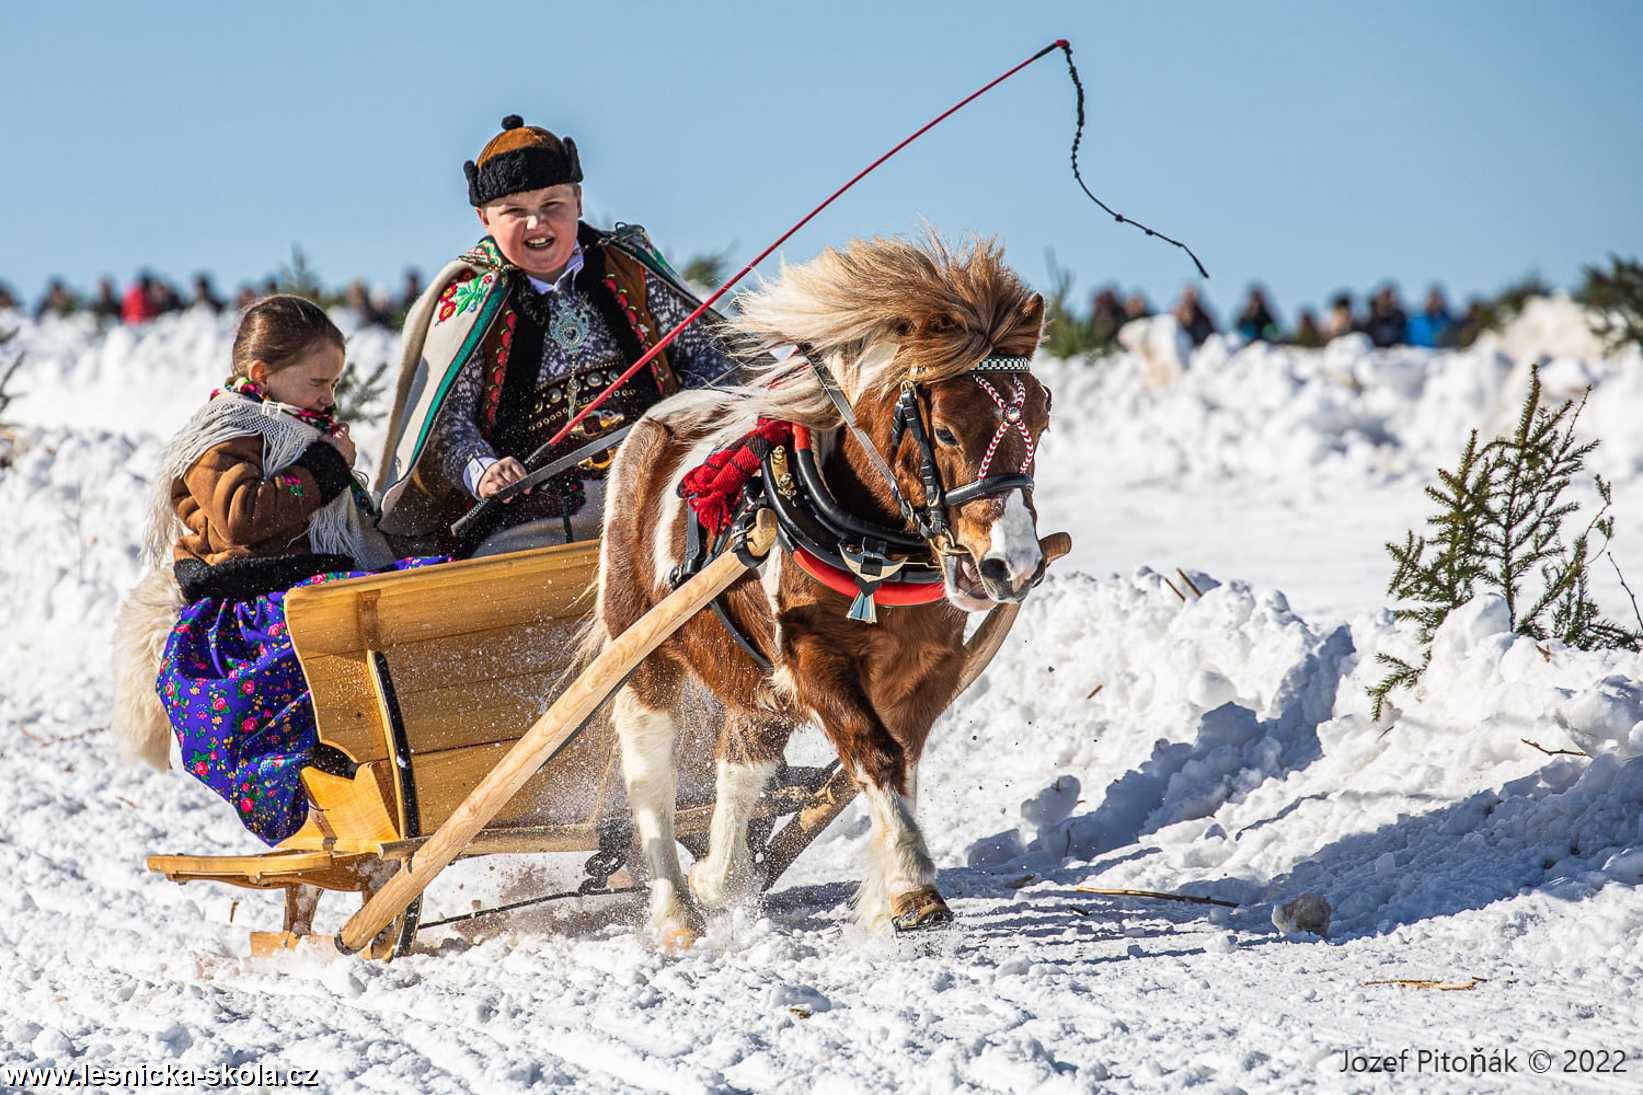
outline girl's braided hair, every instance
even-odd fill
[[[233,376],[248,376],[252,363],[261,360],[272,373],[293,365],[319,346],[329,344],[345,349],[345,337],[319,305],[305,298],[288,294],[277,294],[263,298],[245,310],[233,343],[232,352]]]

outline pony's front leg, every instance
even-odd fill
[[[822,728],[862,790],[871,822],[865,875],[856,899],[857,921],[869,929],[880,929],[887,924],[899,932],[948,924],[954,917],[936,888],[936,870],[913,814],[915,761],[879,718],[861,687],[856,668],[816,643],[799,641],[792,646],[800,669],[795,673],[801,705],[815,713]]]
[[[945,925],[953,921],[953,915],[937,889],[935,868],[913,814],[913,797],[883,785],[865,781],[861,783],[872,826],[869,847],[869,872],[858,895],[857,908],[858,920],[866,927],[881,927],[886,920],[895,931],[908,931]]]
[[[678,855],[675,832],[676,772],[673,751],[676,724],[670,709],[648,705],[634,682],[621,689],[612,706],[612,717],[621,745],[624,777],[639,846],[648,869],[651,919],[661,948],[671,951],[689,949],[703,933],[701,916],[689,901]]]

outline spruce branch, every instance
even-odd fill
[[[381,420],[387,411],[379,404],[385,392],[387,363],[386,359],[364,374],[352,367],[345,371],[336,386],[334,394],[335,413],[338,418],[356,424],[371,425]],[[377,405],[376,411],[367,410],[373,405]]]
[[[1634,610],[1634,616],[1638,621],[1640,634],[1643,634],[1643,610],[1640,610],[1636,596],[1630,588],[1618,564],[1611,554],[1606,553],[1622,588],[1626,592]]]

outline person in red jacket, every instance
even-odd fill
[[[145,272],[141,274],[124,295],[122,305],[122,319],[128,324],[136,325],[150,321],[158,314],[154,299],[152,275]]]

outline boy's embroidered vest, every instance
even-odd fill
[[[461,484],[450,484],[420,466],[429,430],[435,428],[451,379],[476,356],[485,372],[479,427],[500,454],[523,458],[568,420],[569,376],[537,391],[540,349],[518,358],[523,368],[509,369],[520,319],[510,291],[516,273],[489,236],[447,268],[407,319],[399,383],[383,460],[386,466],[383,529],[402,535],[438,534],[474,503]],[[605,234],[581,224],[584,266],[576,282],[615,336],[626,366],[637,360],[660,335],[646,303],[647,271],[639,261],[604,243]],[[665,350],[601,406],[630,421],[679,387]],[[582,503],[580,471],[546,484],[534,512],[550,498],[561,498],[571,512]],[[619,373],[603,367],[576,374],[578,409],[603,390]],[[568,451],[604,431],[595,428],[566,439],[556,450]],[[587,421],[593,428],[599,411]]]

